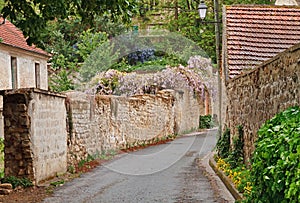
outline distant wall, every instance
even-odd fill
[[[153,138],[166,136],[172,134],[185,132],[193,129],[197,129],[199,125],[199,118],[200,114],[204,114],[203,101],[201,102],[188,91],[184,91],[164,90],[155,95],[148,95],[148,94],[131,97],[106,96],[96,95],[94,98],[83,93],[73,92],[68,92],[67,104],[69,124],[69,160],[70,164],[74,164],[87,155],[86,153],[93,154],[99,151],[126,147],[127,144],[136,142],[149,140]]]
[[[265,121],[273,117],[273,116],[291,106],[300,105],[300,43],[268,61],[246,74],[244,74],[229,81],[227,85],[227,91],[228,101],[226,117],[226,124],[230,129],[232,135],[237,134],[236,126],[241,125],[244,127],[245,148],[244,149],[246,158],[249,159],[250,156],[254,149],[254,143],[257,137],[257,131]]]
[[[20,90],[0,91],[4,98],[4,106],[3,111],[5,127],[5,176],[27,177],[37,183],[41,181],[54,176],[58,173],[66,172],[67,168],[67,140],[66,121],[65,98],[64,96],[35,89],[18,89]]]

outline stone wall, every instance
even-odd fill
[[[244,129],[245,150],[245,158],[249,159],[254,149],[254,143],[257,136],[257,131],[264,122],[280,112],[291,106],[300,105],[300,43],[268,61],[246,74],[240,76],[229,81],[227,85],[228,107],[227,105],[226,121],[227,127],[229,127],[232,135],[237,134],[236,126],[242,125]]]
[[[74,164],[80,160],[85,158],[88,154],[92,154],[111,149],[122,148],[134,143],[147,141],[157,137],[162,137],[174,134],[181,133],[198,128],[199,122],[199,115],[204,113],[203,101],[201,102],[188,91],[163,90],[156,95],[139,95],[132,97],[104,96],[98,95],[94,97],[78,92],[68,92],[67,102],[69,129],[69,164]]]
[[[187,90],[182,91],[166,90],[161,91],[154,95],[145,94],[132,97],[108,96],[99,95],[93,96],[80,92],[67,92],[67,97],[42,90],[34,89],[20,89],[16,90],[5,90],[0,92],[4,99],[3,103],[5,149],[5,176],[27,177],[37,184],[67,170],[67,165],[73,165],[86,158],[89,153],[91,155],[113,149],[125,148],[130,145],[152,141],[157,138],[165,137],[169,135],[179,134],[199,128],[199,115],[209,111],[205,107],[205,102]]]
[[[5,176],[27,177],[36,183],[54,176],[58,173],[66,172],[67,168],[67,141],[66,120],[65,97],[57,94],[53,94],[45,91],[34,89],[18,89],[20,90],[2,91],[1,94],[3,95],[4,103],[3,113],[4,117],[5,145]]]

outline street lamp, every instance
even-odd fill
[[[207,7],[205,3],[203,2],[205,1],[201,1],[198,7],[198,11],[199,15],[202,20],[204,19],[206,15]]]
[[[202,21],[205,23],[215,23],[215,32],[216,52],[216,59],[218,71],[218,89],[219,109],[219,136],[221,136],[222,132],[222,92],[221,73],[222,73],[221,64],[220,59],[221,61],[220,42],[220,24],[222,23],[219,19],[219,5],[218,0],[214,0],[214,22],[210,22]],[[204,2],[204,1],[201,1],[198,7],[198,11],[199,15],[203,21],[206,16],[207,7]]]

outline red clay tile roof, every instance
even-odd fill
[[[225,48],[225,66],[227,66],[229,78],[232,78],[244,71],[253,68],[260,63],[273,57],[288,48],[300,42],[300,7],[267,6],[240,5],[238,6],[225,6],[225,23],[224,30],[226,38],[224,42]]]
[[[47,52],[34,46],[29,46],[27,43],[25,38],[23,34],[17,27],[7,20],[6,19],[4,24],[2,24],[4,19],[1,16],[0,18],[0,38],[3,40],[0,40],[0,43],[15,47],[32,52],[48,56],[51,56]]]

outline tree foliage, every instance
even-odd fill
[[[85,29],[96,26],[95,18],[105,15],[110,15],[113,20],[117,19],[123,22],[129,22],[132,15],[135,11],[137,3],[137,0],[92,0],[88,1],[80,0],[53,0],[49,1],[45,0],[4,0],[5,4],[1,12],[4,17],[8,17],[15,25],[21,29],[26,37],[29,44],[34,43],[39,44],[43,32],[44,33],[47,26],[47,22],[54,20],[69,19],[70,16],[80,19],[81,24],[84,25]]]
[[[169,1],[169,3],[163,5],[158,3],[159,4],[147,4],[148,0],[142,0],[142,5],[138,8],[140,8],[141,24],[146,24],[151,22],[151,18],[156,18],[150,15],[154,12],[158,13],[166,11],[172,11],[167,14],[164,18],[166,20],[163,26],[173,32],[177,32],[190,39],[197,43],[210,57],[215,64],[216,62],[216,57],[215,34],[215,23],[205,23],[208,22],[214,22],[214,0],[207,1],[209,0],[204,1],[208,8],[207,13],[205,20],[201,21],[199,16],[197,10],[200,0],[183,0]],[[272,4],[276,1],[272,0],[221,0],[223,1],[218,1],[220,5],[219,6],[219,19],[221,19],[222,5],[245,4]],[[222,30],[220,30],[220,36],[222,36]],[[147,26],[142,25],[143,28]]]

